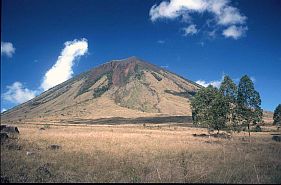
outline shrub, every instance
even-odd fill
[[[95,98],[99,97],[109,89],[109,86],[107,85],[105,86],[103,86],[98,88],[94,90],[94,95],[93,93],[94,98]]]
[[[160,76],[153,72],[151,73],[155,78],[156,79],[159,81],[163,80],[162,79]]]
[[[258,125],[252,130],[255,132],[262,132],[262,130],[260,126]]]
[[[50,127],[50,125],[48,124],[44,124],[44,128],[47,129],[51,128]]]

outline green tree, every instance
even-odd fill
[[[252,123],[256,124],[262,121],[262,110],[260,106],[261,105],[261,101],[259,93],[254,89],[254,85],[251,79],[246,75],[244,75],[240,80],[238,87],[237,102],[237,112],[239,120],[242,124],[243,125],[247,125],[248,127],[249,137],[250,135],[250,124]]]
[[[209,86],[205,88],[201,88],[195,95],[191,101],[191,105],[193,114],[193,122],[195,125],[202,126],[208,126],[208,123],[210,111],[211,102],[215,97],[215,89],[213,86]]]
[[[229,76],[225,75],[220,87],[219,90],[222,95],[224,95],[225,98],[228,103],[227,116],[227,121],[229,125],[235,128],[237,127],[236,122],[237,124],[236,117],[236,107],[237,91],[237,87],[236,85]]]
[[[276,108],[273,115],[273,120],[274,120],[273,124],[276,125],[280,126],[281,124],[281,104],[279,104]]]
[[[211,128],[218,130],[218,134],[220,130],[226,127],[227,118],[229,107],[229,103],[225,96],[224,97],[221,93],[217,92],[215,96],[215,97],[211,103],[210,116],[209,124]]]
[[[209,87],[203,88],[199,90],[191,101],[192,112],[193,122],[195,125],[206,126],[209,128],[212,128],[218,130],[218,131],[225,127],[225,125],[227,117],[226,118],[228,108],[228,104],[224,96],[220,93],[219,93],[218,89],[210,85]]]

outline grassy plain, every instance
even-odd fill
[[[231,139],[194,137],[192,134],[208,133],[206,129],[169,124],[124,125],[51,125],[21,124],[15,124],[19,128],[20,134],[2,144],[1,145],[1,177],[7,177],[10,182],[178,182],[203,183],[281,183],[281,142],[271,141],[271,132],[260,132],[252,133],[250,142],[246,132],[234,133]],[[52,144],[56,144],[62,147],[57,150],[52,150],[48,147]]]

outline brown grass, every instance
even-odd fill
[[[11,139],[1,146],[1,176],[8,177],[11,182],[178,182],[229,183],[281,183],[281,143],[272,141],[270,132],[252,133],[250,143],[246,133],[234,134],[232,140],[213,138],[203,138],[193,137],[192,134],[208,133],[205,129],[184,127],[171,125],[136,125],[105,126],[100,125],[68,126],[52,125],[44,130],[38,130],[44,126],[40,125],[17,124],[20,134],[18,138]],[[58,150],[49,149],[50,144],[59,144],[62,148]],[[21,145],[21,150],[8,149],[7,145]],[[33,155],[26,155],[26,151],[36,153]]]

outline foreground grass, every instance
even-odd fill
[[[208,133],[204,129],[175,126],[148,126],[144,127],[139,125],[101,126],[51,126],[43,130],[39,130],[40,126],[19,124],[20,135],[1,145],[1,176],[9,178],[10,182],[168,182],[217,183],[281,183],[281,143],[272,141],[270,133],[252,133],[250,142],[246,133],[234,134],[232,140],[213,138],[194,138],[192,134]],[[57,144],[63,148],[57,150],[50,150],[48,145]],[[34,152],[34,155],[27,155],[27,152]],[[19,148],[8,146],[21,146]]]

